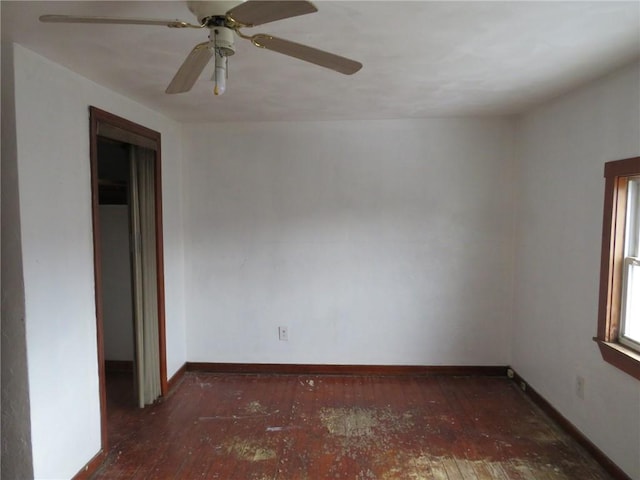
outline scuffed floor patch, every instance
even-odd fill
[[[258,401],[252,401],[246,405],[243,409],[244,413],[251,415],[264,415],[268,413],[267,409]]]
[[[268,460],[275,458],[276,454],[275,450],[254,440],[244,439],[238,437],[234,437],[225,445],[227,453],[233,455],[237,458],[242,460],[256,462]]]
[[[320,413],[320,418],[323,424],[331,435],[347,437],[354,437],[371,436],[373,433],[373,428],[379,425],[379,421],[375,411],[368,409],[353,407],[355,408],[325,408]]]

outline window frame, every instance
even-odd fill
[[[640,156],[621,160],[607,162],[604,169],[605,187],[602,239],[597,337],[594,338],[598,345],[604,360],[634,377],[640,380],[640,352],[621,342],[619,336],[621,321],[626,215],[627,189],[630,178],[640,175]]]

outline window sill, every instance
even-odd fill
[[[606,342],[596,338],[594,339],[598,344],[602,356],[605,361],[637,379],[640,380],[640,353],[626,347],[618,343]]]

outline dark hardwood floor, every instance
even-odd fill
[[[162,402],[144,409],[135,408],[130,374],[110,374],[108,392],[110,453],[102,468],[93,476],[92,480],[141,479],[198,479],[313,480],[318,479],[387,480],[466,479],[589,480],[610,478],[588,454],[554,424],[507,379],[498,377],[418,377],[227,375],[187,373],[174,391]]]

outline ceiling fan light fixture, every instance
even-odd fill
[[[211,47],[214,53],[215,61],[215,66],[212,78],[214,82],[214,87],[213,91],[216,96],[224,94],[226,90],[227,69],[228,57],[235,53],[234,36],[234,31],[230,28],[219,26],[211,27],[210,41],[211,39]]]
[[[213,91],[216,96],[224,94],[226,90],[227,68],[227,57],[220,55],[216,50],[215,57],[215,67],[212,79],[215,82]]]

